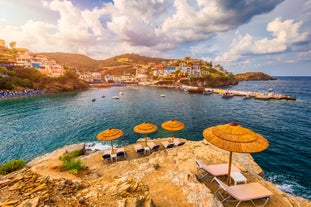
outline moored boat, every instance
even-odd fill
[[[231,98],[235,95],[233,93],[229,92],[225,92],[221,94],[222,98]]]
[[[209,95],[213,94],[213,91],[211,90],[207,90],[203,92],[203,95]]]

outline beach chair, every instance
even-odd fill
[[[159,149],[160,147],[160,145],[158,144],[153,143],[155,142],[148,142],[147,144],[149,148],[153,151],[155,151]]]
[[[196,159],[195,160],[195,161],[198,167],[197,168],[198,174],[202,174],[201,177],[198,177],[198,180],[202,181],[207,177],[212,177],[210,178],[227,175],[228,173],[228,165],[227,163],[211,165],[207,165]],[[231,172],[240,172],[240,171],[236,166],[232,165],[231,168]]]
[[[163,141],[162,144],[165,148],[172,148],[176,145],[174,143],[170,143],[167,141]]]
[[[126,159],[126,154],[124,150],[124,148],[117,148],[116,151],[117,160],[122,160]]]
[[[177,146],[181,146],[185,144],[185,142],[178,140],[174,139],[174,145]]]
[[[107,150],[103,152],[105,153],[102,155],[103,161],[103,162],[108,161],[112,162],[110,161],[112,161],[111,156],[111,150]]]
[[[136,152],[136,153],[140,155],[145,154],[145,150],[140,144],[136,144],[135,143],[134,148]]]
[[[231,186],[229,186],[224,183],[217,178],[216,177],[212,179],[217,183],[218,187],[219,186],[215,193],[215,194],[218,199],[220,198],[221,202],[229,201],[230,197],[234,199],[234,201],[238,202],[236,206],[235,207],[239,206],[241,202],[248,201],[249,201],[256,207],[255,200],[258,205],[259,200],[262,200],[261,205],[262,207],[266,205],[273,193],[260,184],[256,182],[250,183]]]

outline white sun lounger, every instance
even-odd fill
[[[152,150],[155,151],[159,149],[160,145],[159,144],[155,144],[155,143],[150,141],[150,142],[147,143],[148,147]]]
[[[145,154],[145,150],[140,144],[136,144],[135,143],[134,148],[137,154]]]
[[[214,177],[223,176],[228,174],[228,167],[229,167],[227,163],[211,165],[207,165],[196,159],[195,161],[198,167],[197,170],[199,173],[200,171],[202,175],[203,174],[199,179],[199,180],[203,180],[205,177],[210,176],[211,178]],[[231,172],[240,172],[240,171],[236,166],[232,165],[231,166]]]
[[[176,145],[174,143],[170,143],[167,141],[163,141],[162,144],[165,148],[172,148]]]
[[[215,195],[220,197],[221,198],[221,202],[227,201],[229,198],[233,198],[238,202],[236,206],[235,207],[239,206],[241,202],[246,201],[250,201],[255,207],[256,205],[254,201],[254,200],[259,199],[264,199],[264,203],[261,205],[262,207],[266,205],[273,193],[260,184],[256,182],[250,183],[231,186],[229,186],[224,183],[217,178],[216,177],[212,179],[218,184],[219,188],[216,190]],[[220,191],[224,190],[228,195],[224,196],[222,192]]]

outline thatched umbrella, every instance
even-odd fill
[[[144,123],[138,125],[133,128],[134,132],[141,134],[143,134],[145,137],[145,146],[147,146],[147,139],[146,135],[150,133],[155,132],[158,128],[157,126],[153,124],[148,122],[144,122]]]
[[[114,140],[119,138],[125,133],[122,130],[113,128],[110,128],[102,132],[97,135],[97,139],[103,141],[109,141],[111,142],[112,152],[113,153],[114,153],[114,149],[113,147],[112,140]]]
[[[169,121],[162,123],[161,127],[164,129],[172,132],[172,141],[174,141],[174,132],[177,131],[181,130],[185,127],[183,123],[179,121],[175,120],[169,120]]]
[[[205,129],[203,133],[204,138],[212,144],[222,149],[226,150],[230,152],[229,160],[228,175],[228,186],[230,183],[231,177],[230,177],[232,158],[232,152],[247,153],[253,153],[262,151],[266,149],[269,145],[268,141],[262,136],[249,129],[243,127],[233,122],[232,123],[221,125],[219,125]]]

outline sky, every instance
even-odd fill
[[[220,64],[228,71],[234,74],[246,72],[263,72],[273,76],[311,76],[311,0],[26,0],[0,0],[0,38],[7,42],[16,41],[16,46],[28,48],[32,52],[64,52],[82,54],[98,60],[105,59],[125,53],[136,53],[145,56],[178,59],[188,57],[210,61],[214,64]]]

